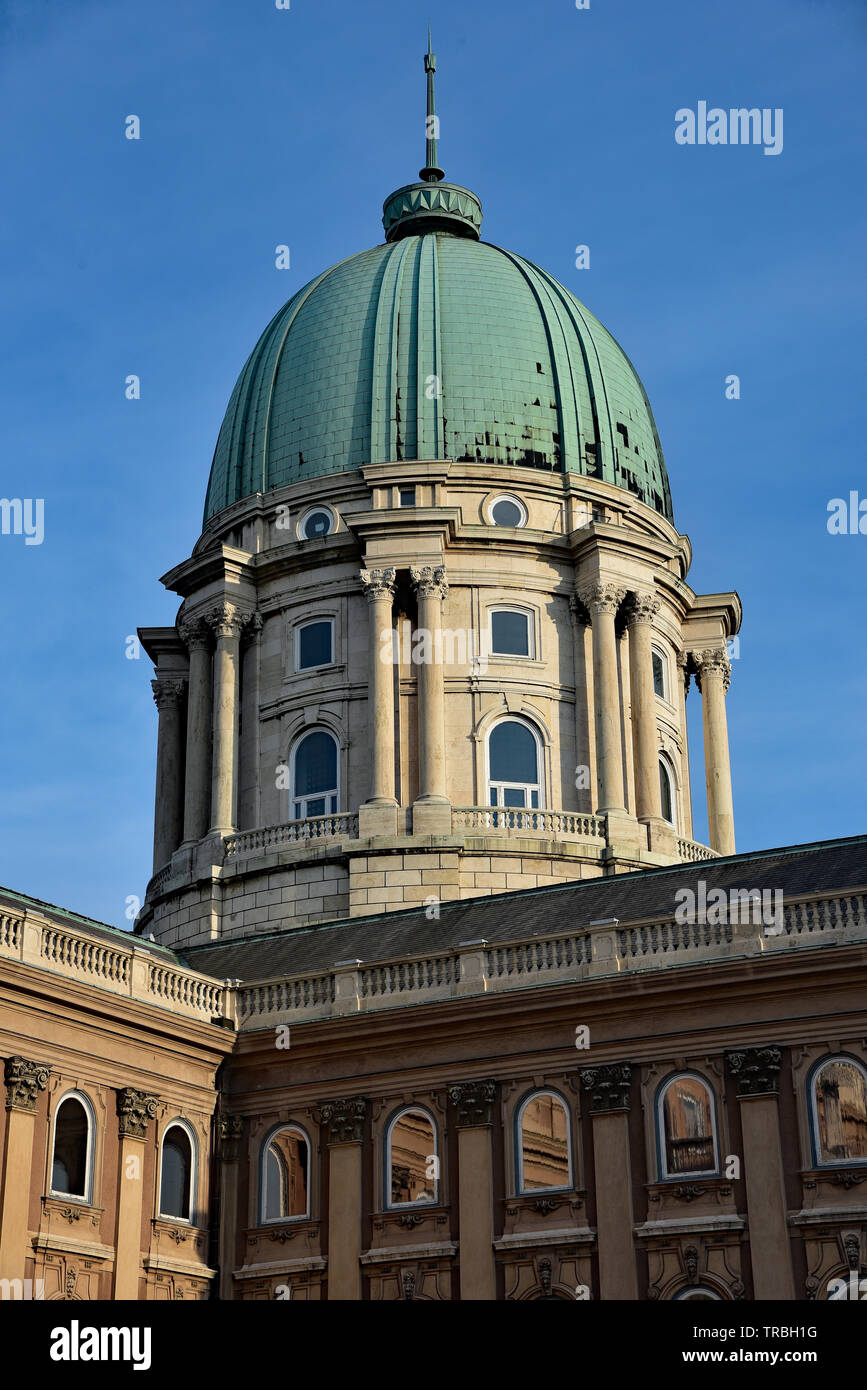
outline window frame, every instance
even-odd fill
[[[501,529],[522,529],[527,526],[529,518],[527,506],[520,497],[509,493],[499,493],[488,500],[486,508],[488,524]],[[497,504],[504,501],[508,502],[516,506],[521,514],[521,518],[515,527],[504,527],[494,519],[494,509]]]
[[[861,1074],[867,1086],[867,1064],[861,1059],[847,1053],[836,1053],[820,1059],[810,1069],[807,1082],[811,1148],[814,1168],[829,1169],[845,1167],[867,1167],[867,1156],[859,1158],[826,1159],[822,1158],[822,1146],[820,1142],[819,1120],[817,1099],[817,1082],[823,1070],[835,1062],[844,1062],[854,1066]]]
[[[719,1178],[721,1174],[721,1159],[716,1094],[712,1085],[702,1074],[689,1070],[673,1073],[661,1081],[657,1090],[655,1109],[656,1123],[656,1141],[659,1182],[681,1181],[695,1179]],[[687,1077],[698,1082],[704,1087],[710,1106],[712,1150],[715,1163],[714,1169],[683,1171],[671,1174],[668,1169],[667,1141],[664,1104],[666,1093],[675,1082]]]
[[[340,742],[333,730],[322,724],[304,728],[297,733],[292,742],[289,752],[289,797],[287,810],[291,813],[298,802],[306,805],[307,801],[323,798],[327,801],[334,797],[336,804],[335,810],[326,809],[321,815],[327,816],[340,814],[341,802],[341,775]],[[297,752],[307,737],[317,733],[324,733],[332,739],[335,749],[336,787],[314,795],[297,796],[295,791]],[[308,812],[299,816],[287,815],[287,821],[307,820],[317,818]]]
[[[662,695],[656,691],[654,681],[654,691],[655,697],[671,705],[671,687],[668,655],[658,643],[651,643],[651,674],[653,657],[658,656],[662,665],[662,682],[663,690]]]
[[[537,660],[535,611],[523,605],[505,601],[489,604],[486,609],[485,654],[488,660],[529,662]],[[498,652],[493,647],[493,617],[495,613],[508,613],[524,617],[526,622],[528,652],[525,654]]]
[[[440,1205],[442,1162],[440,1155],[439,1129],[434,1115],[423,1105],[412,1103],[402,1106],[389,1120],[386,1127],[384,1149],[383,1184],[384,1210],[403,1210]],[[429,1121],[433,1130],[433,1156],[437,1159],[438,1175],[433,1181],[434,1187],[434,1195],[432,1199],[424,1198],[406,1202],[394,1202],[391,1197],[392,1157],[392,1135],[394,1127],[403,1116],[412,1113],[419,1114]]]
[[[313,1178],[313,1150],[310,1137],[302,1126],[294,1121],[287,1121],[271,1127],[261,1145],[259,1162],[258,1221],[260,1226],[299,1222],[311,1219]],[[307,1144],[307,1197],[305,1213],[292,1216],[267,1217],[267,1154],[274,1139],[277,1135],[288,1131],[296,1135]]]
[[[327,504],[318,504],[307,507],[301,514],[298,520],[296,534],[299,541],[309,543],[322,541],[334,533],[337,527],[337,516],[333,509]],[[310,517],[319,512],[327,514],[330,519],[330,527],[324,536],[318,536],[308,537],[305,533],[305,526]]]
[[[573,1125],[573,1117],[565,1097],[551,1087],[543,1087],[532,1090],[523,1097],[516,1109],[514,1125],[515,1159],[515,1188],[516,1196],[536,1196],[540,1194],[574,1191],[575,1186],[574,1148],[572,1131]],[[524,1162],[522,1132],[522,1118],[525,1110],[530,1102],[544,1096],[550,1096],[563,1107],[566,1117],[568,1176],[568,1184],[559,1186],[527,1187],[524,1181]]]
[[[326,669],[337,665],[335,647],[336,625],[334,615],[325,614],[318,617],[310,617],[296,623],[293,629],[293,665],[295,674],[302,675]],[[329,661],[302,667],[300,661],[301,632],[306,628],[320,624],[328,624],[330,628],[331,657]]]
[[[484,741],[485,759],[485,784],[486,808],[503,812],[523,810],[529,812],[545,810],[545,772],[543,754],[543,744],[540,732],[530,720],[522,716],[505,714],[492,722],[486,732]],[[529,793],[529,799],[531,803],[533,790],[537,790],[539,805],[511,806],[491,801],[491,791],[492,787],[491,772],[490,742],[495,730],[505,723],[517,723],[528,729],[534,738],[536,746],[536,757],[537,783],[495,782],[496,787],[503,790],[510,788],[522,788]]]
[[[88,1206],[93,1204],[95,1156],[96,1116],[94,1107],[89,1097],[83,1092],[73,1087],[63,1093],[59,1098],[52,1114],[50,1134],[49,1156],[46,1193],[49,1197],[77,1203]],[[56,1133],[57,1118],[63,1104],[70,1099],[78,1101],[84,1110],[87,1123],[87,1142],[86,1147],[84,1195],[80,1195],[59,1191],[53,1187],[53,1172],[55,1157]]]
[[[660,813],[661,819],[678,833],[678,814],[677,787],[672,766],[666,755],[660,750],[658,754],[658,769],[660,773],[664,773],[667,779],[670,792],[671,810],[672,814],[670,818],[665,815],[662,802],[661,784],[660,788]]]
[[[199,1151],[198,1139],[191,1124],[181,1116],[176,1116],[167,1122],[161,1134],[159,1145],[159,1158],[157,1178],[157,1190],[156,1213],[158,1219],[192,1227],[196,1226],[198,1191],[198,1173]],[[189,1218],[164,1213],[162,1209],[162,1185],[165,1141],[171,1130],[177,1127],[184,1131],[190,1143],[190,1163]]]

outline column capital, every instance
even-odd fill
[[[615,614],[619,606],[625,597],[627,592],[626,588],[613,583],[598,581],[578,587],[576,591],[579,598],[589,611],[593,614]]]
[[[6,1089],[6,1109],[35,1113],[38,1099],[38,1092],[45,1089],[50,1071],[49,1067],[29,1060],[19,1055],[14,1055],[5,1059],[4,1070]]]
[[[590,614],[586,604],[577,590],[573,590],[569,597],[570,616],[576,624],[586,627],[590,627]]]
[[[631,1103],[630,1092],[633,1066],[629,1063],[611,1063],[581,1069],[580,1074],[582,1084],[590,1099],[590,1115],[630,1110]]]
[[[329,1146],[362,1142],[365,1121],[368,1113],[369,1101],[365,1095],[321,1102],[319,1107],[322,1123],[327,1132],[327,1142]]]
[[[149,1120],[155,1116],[159,1100],[157,1096],[148,1094],[131,1087],[124,1087],[117,1090],[116,1099],[119,1138],[146,1139]]]
[[[235,604],[227,602],[215,605],[203,614],[204,620],[212,630],[217,639],[239,637],[242,629],[252,615],[238,608]]]
[[[496,1099],[497,1089],[495,1080],[489,1078],[450,1084],[447,1089],[448,1099],[457,1111],[456,1121],[458,1129],[491,1125],[493,1121],[493,1106]]]
[[[410,574],[411,580],[418,596],[426,598],[430,597],[444,599],[448,591],[445,566],[430,566],[410,567]]]
[[[393,597],[396,574],[396,569],[390,568],[361,569],[360,578],[367,600],[371,602],[377,599],[388,597]]]
[[[189,651],[197,649],[207,649],[210,644],[210,629],[201,614],[194,617],[183,616],[178,619],[177,628],[181,640]]]
[[[725,647],[700,650],[692,653],[693,659],[696,669],[696,681],[700,691],[703,676],[713,677],[720,676],[723,682],[723,687],[726,692],[729,687],[731,676],[731,666]]]
[[[649,592],[632,592],[628,598],[625,615],[627,626],[638,624],[652,624],[660,610],[660,601],[655,595]]]
[[[731,1074],[737,1078],[739,1099],[744,1097],[779,1094],[779,1074],[782,1063],[782,1050],[774,1045],[765,1047],[749,1048],[727,1053],[727,1061]]]
[[[163,678],[152,680],[151,684],[155,703],[159,711],[166,709],[178,708],[182,702],[187,680],[178,678]]]
[[[218,1146],[218,1156],[222,1162],[237,1162],[240,1156],[240,1146],[243,1130],[243,1120],[241,1116],[233,1115],[221,1115],[218,1120],[217,1132]]]

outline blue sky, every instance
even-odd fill
[[[859,0],[595,1],[583,12],[570,1],[293,0],[287,12],[268,0],[148,0],[148,4],[0,0],[0,127],[2,134],[2,496],[45,499],[45,542],[1,535],[3,688],[0,883],[122,926],[127,895],[142,894],[150,872],[156,719],[149,662],[125,659],[125,638],[140,625],[171,624],[178,604],[157,579],[189,553],[198,534],[210,462],[224,407],[244,358],[275,309],[323,267],[381,240],[381,200],[421,167],[422,53],[429,14],[439,61],[440,157],[449,178],[475,189],[484,201],[484,237],[543,264],[591,307],[625,347],[647,386],[668,462],[677,524],[694,543],[693,587],[702,592],[738,589],[746,611],[729,703],[738,849],[748,850],[864,831],[867,536],[829,536],[828,499],[867,489],[864,449],[865,68],[867,13]],[[675,110],[709,104],[784,109],[783,153],[767,157],[759,147],[677,145]],[[693,778],[703,804],[699,696],[691,693]],[[275,270],[274,247],[290,244],[292,270]],[[124,399],[127,374],[141,376],[141,400]],[[123,138],[128,114],[141,117],[141,140]],[[590,269],[575,269],[576,244],[590,246]],[[725,378],[739,375],[741,399],[725,400]]]

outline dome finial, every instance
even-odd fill
[[[426,182],[441,182],[444,177],[444,171],[437,166],[438,150],[438,135],[439,123],[435,108],[435,87],[436,55],[432,52],[431,39],[431,28],[429,23],[428,30],[428,48],[424,58],[424,65],[427,76],[426,154],[426,165],[420,172],[419,177]]]

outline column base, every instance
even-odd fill
[[[438,836],[451,834],[452,824],[452,810],[451,803],[447,798],[435,796],[421,796],[412,805],[412,833],[416,836]]]
[[[359,806],[359,838],[366,839],[382,836],[395,837],[397,833],[398,805],[395,800],[383,799],[367,801]]]

